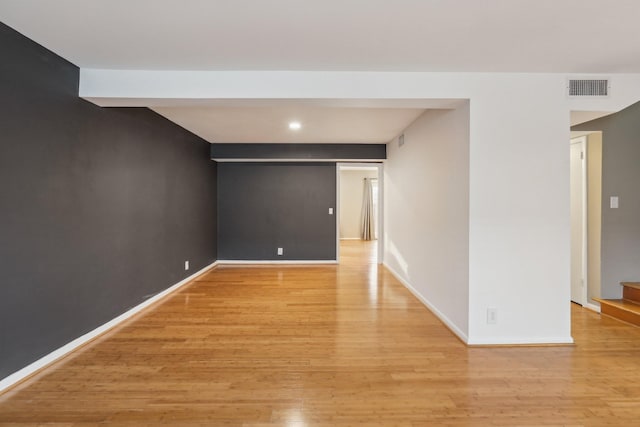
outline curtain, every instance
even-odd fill
[[[364,188],[361,223],[361,236],[363,240],[374,240],[375,238],[374,209],[372,184],[373,180],[370,178],[364,178]]]

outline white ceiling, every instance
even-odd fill
[[[640,0],[630,0],[289,0],[0,0],[0,20],[81,67],[116,69],[225,70],[298,70],[551,72],[592,73],[640,72],[639,26]]]
[[[153,110],[210,142],[225,143],[387,143],[399,134],[427,109],[446,109],[455,108],[465,101],[450,99],[312,99],[233,99],[229,100],[203,100],[191,105],[179,100],[150,106]],[[302,129],[292,132],[287,126],[292,120],[302,123]]]
[[[577,138],[582,136],[586,136],[597,133],[602,133],[599,131],[571,131],[570,136],[571,134],[571,139]]]
[[[264,107],[153,107],[155,111],[210,142],[228,143],[387,143],[400,133],[422,113],[425,109],[389,108],[330,108],[289,104],[287,105]],[[302,129],[295,131],[289,129],[287,124],[293,120],[302,123]]]
[[[343,70],[366,71],[531,72],[596,73],[640,72],[639,26],[640,0],[304,0],[0,0],[0,20],[82,68],[161,70]],[[410,105],[400,100],[373,103],[361,100],[247,101],[199,102],[195,100],[159,105],[150,100],[146,106],[211,142],[389,142],[427,108],[455,108],[452,100],[419,100]],[[573,124],[608,113],[572,113]],[[285,125],[293,118],[303,123],[303,129],[293,134]],[[112,105],[127,105],[127,100],[111,100]]]
[[[571,111],[570,122],[571,126],[583,123],[603,117],[611,114],[615,112],[607,111]]]
[[[378,171],[378,168],[373,166],[369,167],[365,166],[355,166],[341,165],[339,169],[340,169],[340,172],[351,171]]]

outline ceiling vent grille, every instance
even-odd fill
[[[610,83],[608,79],[569,79],[568,84],[568,95],[571,97],[605,97],[609,96],[610,87]]]

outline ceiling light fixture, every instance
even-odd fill
[[[290,130],[297,130],[301,129],[301,123],[296,121],[292,121],[294,122],[290,122],[289,125],[288,124]]]

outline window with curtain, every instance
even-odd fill
[[[364,178],[364,189],[362,210],[361,233],[362,240],[372,240],[377,239],[377,229],[376,224],[378,209],[377,197],[378,193],[378,181],[374,178]]]

